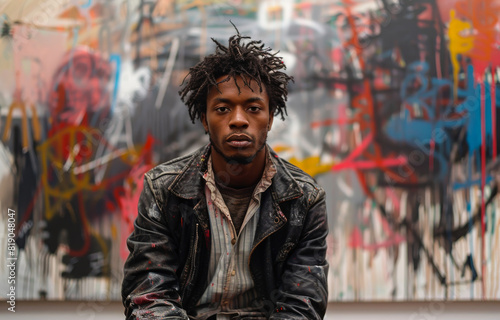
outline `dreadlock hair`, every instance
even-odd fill
[[[247,36],[241,36],[234,24],[237,34],[230,37],[228,48],[212,38],[216,45],[215,53],[207,56],[200,62],[190,69],[188,74],[184,79],[180,87],[184,86],[179,92],[181,99],[188,107],[191,120],[194,124],[196,119],[200,119],[202,114],[206,113],[207,96],[210,88],[215,87],[220,91],[217,84],[233,80],[241,94],[241,90],[236,81],[236,77],[240,76],[245,86],[251,89],[250,82],[255,80],[262,92],[264,86],[269,98],[270,113],[281,116],[283,120],[286,114],[287,84],[292,78],[280,70],[286,68],[281,58],[270,52],[272,48],[264,48],[262,41],[250,41],[246,44],[242,43],[242,39],[251,39]],[[221,76],[227,76],[223,79],[217,82]]]

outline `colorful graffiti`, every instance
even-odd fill
[[[0,184],[0,228],[5,231],[7,208],[16,209],[19,288],[18,299],[119,299],[122,266],[127,253],[124,240],[132,230],[137,200],[142,189],[142,174],[155,165],[191,151],[208,142],[199,123],[194,126],[176,92],[188,69],[214,48],[211,38],[224,42],[235,32],[229,21],[237,25],[240,32],[263,41],[281,54],[295,80],[289,90],[287,122],[276,120],[268,141],[279,154],[315,177],[326,188],[330,230],[328,250],[330,301],[410,300],[500,300],[500,217],[497,115],[500,104],[500,0],[350,0],[328,1],[277,0],[248,1],[182,0],[66,0],[0,1]],[[0,276],[8,271],[0,266]]]

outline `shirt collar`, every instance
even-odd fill
[[[158,166],[156,170],[151,173],[151,178],[155,181],[158,177],[168,174],[177,176],[167,189],[178,197],[185,199],[193,199],[202,197],[206,181],[202,178],[208,167],[207,164],[210,153],[211,146],[208,144],[192,154],[176,160],[176,163],[184,164],[180,167],[171,168],[165,164]],[[275,200],[279,203],[297,198],[303,195],[303,191],[288,169],[293,170],[293,166],[289,165],[285,160],[279,158],[277,154],[267,145],[267,153],[270,153],[271,161],[275,166],[276,174],[272,176],[273,185],[273,193],[275,196]],[[167,167],[169,171],[166,171]]]
[[[266,157],[266,161],[264,170],[261,178],[256,187],[254,192],[254,196],[259,193],[265,191],[272,183],[272,179],[275,175],[277,171],[276,166],[273,160],[268,146],[265,147]],[[207,183],[211,188],[209,189],[216,189],[215,179],[215,175],[213,171],[212,164],[212,158],[211,153],[207,163],[207,167],[203,177]]]

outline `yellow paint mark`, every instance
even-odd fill
[[[457,18],[456,17],[456,13],[453,8],[450,12],[450,19],[448,31],[449,41],[449,47],[453,69],[454,91],[454,99],[456,100],[457,96],[458,78],[458,74],[460,69],[457,54],[465,54],[472,50],[474,45],[474,37],[472,34],[472,26],[470,22],[463,21]],[[471,35],[463,36],[464,31],[468,31]]]
[[[117,236],[118,234],[116,226],[113,223],[111,226],[111,231],[112,239],[117,239]]]
[[[278,153],[284,152],[291,151],[293,148],[286,145],[282,145],[276,144],[278,145],[273,145],[272,149],[277,153],[280,154]]]
[[[320,174],[325,173],[330,171],[333,163],[320,164],[320,156],[313,156],[307,158],[303,160],[299,160],[294,157],[288,160],[289,162],[296,166],[310,175],[314,177]]]
[[[70,200],[76,194],[84,190],[91,191],[95,190],[96,186],[91,178],[91,171],[87,171],[79,174],[74,174],[73,169],[75,165],[74,161],[76,156],[74,148],[77,144],[88,146],[90,149],[95,148],[100,141],[100,135],[98,129],[81,126],[68,126],[60,130],[53,136],[48,139],[38,147],[42,166],[41,180],[44,190],[45,216],[49,221],[53,217],[59,207]],[[135,148],[126,152],[121,156],[121,160],[128,164],[134,164],[134,160],[138,159],[139,148]],[[68,158],[62,156],[64,148],[70,151]],[[56,183],[50,181],[51,174],[53,175],[52,179],[57,179]],[[72,165],[67,168],[67,161]]]

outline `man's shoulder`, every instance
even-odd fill
[[[322,190],[322,188],[314,178],[304,171],[295,165],[284,159],[278,156],[275,156],[276,159],[278,159],[282,166],[281,170],[284,170],[289,173],[291,177],[295,180],[302,190],[303,194],[308,194],[312,192],[318,192],[318,190]]]
[[[188,155],[182,156],[168,161],[160,164],[148,171],[146,174],[151,180],[155,180],[162,176],[169,175],[175,176],[181,173],[184,168],[192,157],[194,155],[190,154]]]
[[[154,180],[163,177],[170,177],[174,178],[183,172],[188,165],[196,158],[199,157],[205,148],[204,147],[185,155],[181,156],[160,164],[156,166],[150,170],[145,174],[149,179]]]
[[[282,158],[280,158],[287,170],[289,171],[293,178],[297,179],[306,183],[317,185],[317,184],[316,180],[307,173],[295,165]]]

